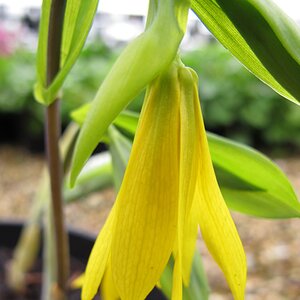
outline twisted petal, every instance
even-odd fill
[[[176,78],[177,74],[172,67],[168,74],[162,75],[151,84],[141,116],[130,158],[117,200],[118,207],[116,215],[116,223],[112,241],[111,262],[114,281],[122,300],[139,300],[144,299],[158,281],[169,258],[173,247],[177,228],[179,168],[178,163],[179,155],[178,151],[179,135],[179,113],[178,94],[179,90]]]
[[[194,79],[190,69],[182,66],[179,70],[179,78],[181,89],[180,116],[181,125],[180,133],[181,142],[180,153],[180,195],[179,202],[180,216],[179,220],[181,221],[180,229],[183,241],[182,243],[183,281],[186,286],[189,284],[190,272],[196,244],[198,222],[193,203],[196,188],[196,184],[200,165],[198,154],[198,142],[196,138],[197,134],[197,120],[194,105]]]
[[[186,286],[189,284],[191,266],[195,248],[197,229],[197,220],[194,213],[190,211],[194,197],[199,165],[196,136],[197,134],[196,120],[194,108],[194,79],[188,68],[182,66],[178,68],[178,74],[180,86],[180,161],[179,204],[177,242],[174,253],[175,261],[173,276],[173,282],[172,299],[182,299],[182,280]]]
[[[196,190],[196,197],[199,207],[199,222],[203,238],[210,252],[222,270],[230,287],[235,299],[238,300],[244,299],[244,295],[246,280],[246,260],[244,250],[235,226],[228,209],[224,201],[217,182],[213,168],[210,155],[199,103],[198,94],[196,83],[197,79],[197,75],[195,73],[194,102],[197,119],[199,148],[199,159],[201,163],[199,171],[198,180]]]

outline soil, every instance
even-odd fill
[[[237,226],[247,255],[248,265],[248,276],[246,296],[247,300],[300,300],[300,236],[299,232],[300,224],[299,219],[279,220],[272,220],[258,219],[233,212],[233,217]],[[29,213],[37,181],[42,171],[44,160],[41,155],[33,155],[25,150],[8,146],[0,146],[0,219],[15,219],[24,220]],[[69,226],[97,234],[104,222],[114,200],[114,194],[112,190],[107,190],[102,193],[94,193],[85,200],[68,205],[65,210],[66,219]],[[212,293],[209,300],[231,300],[232,298],[223,276],[207,251],[200,237],[197,244],[202,254]],[[300,195],[300,157],[277,160],[276,161],[286,173],[293,184],[298,195]]]

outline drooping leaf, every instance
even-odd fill
[[[131,150],[132,144],[130,140],[129,140],[123,135],[112,125],[108,128],[109,142],[110,140],[109,146],[112,159],[113,171],[115,190],[118,191],[121,185],[125,171],[129,158]]]
[[[113,179],[112,160],[109,152],[104,152],[92,156],[84,168],[82,172],[78,178],[77,182],[74,188],[70,189],[65,182],[64,189],[64,200],[67,202],[72,202],[78,200],[83,197],[91,193],[96,191],[100,191],[105,188],[113,186]]]
[[[283,172],[269,159],[265,156],[249,147],[239,144],[213,134],[208,135],[210,151],[216,172],[218,181],[227,204],[230,208],[244,213],[260,217],[271,218],[288,218],[300,216],[300,204],[294,191],[289,181]]]
[[[48,88],[46,84],[47,60],[48,28],[50,13],[51,0],[45,0],[43,1],[41,22],[39,34],[39,41],[37,55],[37,82],[35,86],[35,96],[38,101],[48,106],[56,97],[65,79],[78,57],[84,44],[92,23],[98,4],[98,0],[85,1],[83,0],[68,0],[66,6],[63,29],[63,33],[61,51],[61,68],[54,80]]]
[[[300,101],[300,87],[299,83],[300,73],[300,37],[299,28],[270,0],[192,0],[192,8],[200,19],[222,44],[235,56],[254,74],[277,92],[286,98],[298,104]]]

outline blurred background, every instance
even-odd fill
[[[288,175],[295,187],[297,193],[300,194],[300,108],[288,101],[282,101],[281,97],[251,74],[225,49],[212,37],[205,27],[191,13],[187,33],[183,41],[181,50],[184,63],[196,70],[199,76],[199,89],[206,127],[208,130],[254,147],[272,157]],[[35,61],[41,1],[0,0],[0,195],[0,218],[15,218],[24,219],[29,211],[36,181],[39,177],[44,162],[43,107],[35,102],[32,91],[35,80]],[[64,128],[70,121],[70,112],[82,104],[91,101],[101,83],[118,55],[127,43],[143,31],[148,1],[122,1],[102,0],[87,42],[78,60],[64,84],[61,112]],[[300,254],[299,220],[277,221],[259,220],[234,213],[234,217],[246,248],[249,267],[249,275],[247,299],[269,300],[300,299]],[[71,225],[97,233],[115,196],[110,190],[100,195],[92,195],[85,204],[71,205],[65,211]],[[201,243],[199,246],[202,252],[213,291],[212,300],[231,299],[224,280]],[[291,0],[275,1],[300,25],[300,2]],[[130,104],[130,109],[139,111],[142,104],[143,93]]]
[[[191,13],[188,30],[182,45],[182,54],[184,62],[196,70],[199,75],[199,90],[207,129],[253,146],[275,155],[298,154],[300,147],[299,121],[300,113],[291,102],[281,101],[279,96],[249,73],[235,58],[214,39],[206,29]],[[35,79],[35,60],[41,1],[8,1],[0,0],[0,126],[7,129],[0,132],[0,141],[5,141],[23,144],[33,150],[43,150],[43,109],[34,100],[32,90]],[[69,122],[69,114],[71,110],[86,102],[91,101],[98,87],[123,47],[143,30],[147,5],[147,1],[128,1],[128,7],[123,7],[116,1],[100,1],[99,10],[84,50],[64,85],[63,94],[62,116],[64,126]],[[300,17],[300,5],[295,1],[279,1],[285,10],[299,23]],[[135,110],[139,110],[142,102],[143,94],[130,107]]]

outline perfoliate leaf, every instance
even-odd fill
[[[180,43],[183,36],[183,24],[182,20],[187,16],[189,6],[187,1],[164,0],[157,3],[157,13],[153,19],[152,23],[147,27],[146,31],[139,36],[126,47],[114,65],[99,89],[90,109],[86,120],[79,135],[73,158],[73,164],[70,177],[71,184],[73,184],[86,161],[102,137],[107,128],[130,101],[138,94],[155,78],[168,67],[176,55]]]
[[[37,55],[37,82],[35,86],[35,96],[38,101],[48,106],[56,97],[67,75],[71,69],[82,49],[89,31],[98,5],[98,0],[92,0],[88,1],[82,0],[68,0],[67,2],[64,19],[63,32],[61,51],[61,68],[57,75],[49,87],[46,84],[47,60],[48,30],[48,25],[49,21],[51,0],[45,0],[43,1],[41,22],[39,34],[39,41]]]
[[[239,144],[212,134],[208,135],[210,151],[216,172],[218,181],[227,204],[230,208],[241,212],[259,217],[272,218],[288,218],[300,216],[300,204],[294,191],[289,181],[282,171],[269,159],[265,156],[249,147]]]
[[[286,98],[298,104],[300,101],[300,87],[299,83],[300,73],[300,37],[299,28],[270,0],[192,0],[192,8],[198,16],[207,27],[224,46],[245,65],[245,67],[277,92]]]

